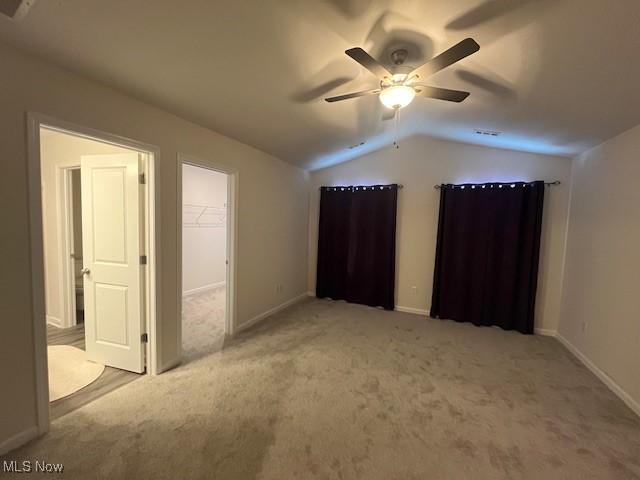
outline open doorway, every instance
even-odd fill
[[[39,126],[44,271],[48,380],[50,418],[57,418],[137,378],[146,371],[146,349],[148,282],[146,272],[149,224],[144,177],[149,165],[149,153],[46,126]]]
[[[76,325],[84,324],[84,291],[82,255],[82,198],[81,175],[81,169],[76,167],[71,167],[67,173],[70,178],[66,181],[70,188],[68,195],[71,206],[70,224],[69,227],[70,233],[69,237],[71,241],[69,257],[71,264],[73,287],[71,294],[73,305],[71,309],[72,319]]]
[[[230,302],[232,286],[229,281],[231,224],[232,211],[231,206],[231,175],[225,172],[186,162],[180,162],[182,202],[181,208],[182,226],[181,248],[182,282],[182,346],[183,358],[188,361],[219,350],[222,346],[226,335],[230,334]]]

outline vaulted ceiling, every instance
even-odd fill
[[[520,150],[571,156],[640,123],[640,3],[636,0],[254,0],[39,0],[22,21],[0,18],[0,39],[158,106],[305,168],[320,168],[390,144],[393,139],[418,134]],[[419,64],[470,35],[481,45],[481,51],[430,78],[431,85],[470,91],[472,95],[462,104],[419,98],[401,112],[399,122],[381,121],[382,108],[374,96],[331,104],[322,101],[325,96],[377,87],[377,79],[344,54],[345,49],[359,45],[388,65],[390,51],[400,46],[409,49],[408,64]],[[497,137],[475,134],[476,129],[503,132]]]

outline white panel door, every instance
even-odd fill
[[[85,336],[87,359],[106,365],[139,373],[144,372],[144,349],[140,336],[143,331],[143,273],[140,260],[143,228],[139,177],[141,160],[139,153],[82,156],[81,164],[84,288],[85,310]]]

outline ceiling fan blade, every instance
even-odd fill
[[[454,102],[461,102],[467,98],[470,94],[469,92],[454,90],[433,87],[420,85],[416,87],[417,94],[428,98],[432,98],[437,99]]]
[[[471,38],[467,38],[440,54],[421,66],[415,69],[410,75],[417,75],[422,78],[426,78],[451,65],[476,52],[481,48],[476,41]]]
[[[481,74],[465,69],[459,68],[454,72],[458,78],[495,96],[502,99],[515,99],[517,94],[513,87],[504,79],[489,71],[486,71]]]
[[[368,70],[381,79],[393,75],[384,66],[371,56],[364,50],[361,48],[357,47],[346,50],[345,53]]]
[[[380,89],[372,89],[374,90],[369,90],[357,92],[331,97],[325,99],[326,102],[335,102],[363,96],[372,94],[376,94],[380,92]]]
[[[335,89],[352,80],[352,78],[346,77],[339,77],[317,85],[312,88],[299,91],[292,95],[291,99],[297,102],[302,103],[310,102],[322,97]]]

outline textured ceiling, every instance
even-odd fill
[[[21,22],[0,18],[0,39],[229,136],[305,168],[317,168],[348,159],[376,148],[388,148],[393,139],[418,134],[527,151],[571,156],[640,123],[640,61],[640,2],[636,0],[396,0],[186,0],[40,0]],[[388,51],[400,45],[409,49],[409,64],[419,64],[469,35],[480,43],[481,51],[430,78],[431,85],[471,91],[471,96],[462,104],[419,98],[403,111],[398,124],[380,121],[381,107],[374,96],[332,104],[324,103],[322,97],[376,87],[377,79],[343,54],[346,48],[361,46],[388,64]],[[478,136],[475,128],[503,132],[499,137]]]

